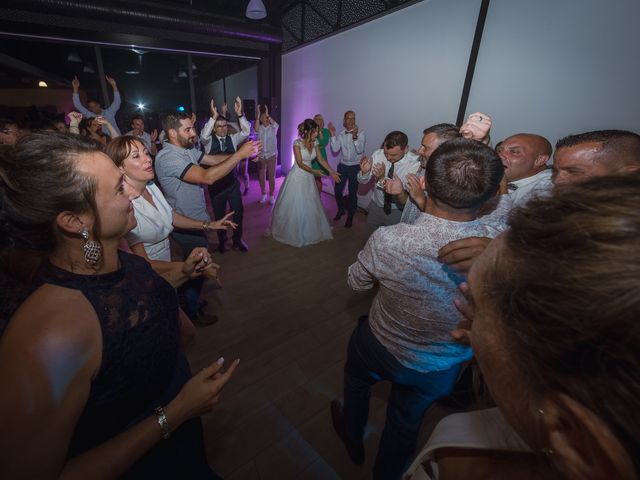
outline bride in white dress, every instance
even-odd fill
[[[311,160],[317,159],[330,173],[335,182],[340,183],[340,175],[332,169],[320,153],[317,140],[318,132],[318,126],[313,120],[307,119],[297,127],[300,138],[294,141],[293,147],[295,162],[280,190],[273,212],[270,231],[272,238],[283,243],[298,247],[309,245],[333,238],[330,225],[316,188],[315,176],[323,176],[323,171],[311,168]]]

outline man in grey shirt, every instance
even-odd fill
[[[118,90],[116,81],[111,77],[105,76],[107,81],[113,89],[113,101],[108,108],[102,109],[101,105],[95,100],[88,100],[86,109],[80,101],[79,92],[80,83],[76,75],[72,82],[73,92],[72,98],[74,106],[78,112],[82,113],[86,118],[101,116],[105,117],[111,124],[118,134],[121,134],[116,122],[115,115],[119,109],[121,104],[121,98]],[[102,127],[104,135],[111,135],[106,125]]]
[[[222,178],[234,168],[241,159],[257,155],[259,142],[247,141],[233,155],[206,155],[193,146],[197,138],[191,117],[184,113],[174,113],[166,116],[163,122],[163,126],[167,139],[162,150],[158,153],[155,163],[155,171],[168,203],[180,214],[203,221],[203,231],[175,231],[170,235],[180,245],[185,260],[193,248],[200,246],[208,247],[208,241],[204,231],[208,230],[209,215],[207,211],[202,184],[210,185]],[[186,312],[196,323],[207,324],[215,322],[216,318],[211,321],[204,319],[200,312],[199,297],[203,279],[196,279],[186,283],[181,290],[184,295]]]

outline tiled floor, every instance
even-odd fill
[[[194,371],[224,355],[228,361],[238,357],[242,362],[214,412],[203,418],[208,455],[211,465],[221,475],[231,480],[344,479],[369,479],[383,423],[388,386],[381,384],[374,390],[366,444],[367,458],[364,467],[353,466],[331,425],[329,401],[342,396],[342,369],[346,356],[347,342],[358,317],[368,311],[374,293],[354,293],[346,286],[346,270],[366,240],[365,216],[359,211],[352,229],[345,229],[341,223],[334,222],[334,240],[303,248],[296,248],[277,243],[264,235],[269,225],[271,207],[259,205],[259,186],[252,180],[250,193],[245,199],[245,239],[252,250],[245,254],[234,251],[214,256],[216,262],[222,265],[221,276],[224,287],[215,291],[207,284],[203,295],[209,302],[207,308],[222,318],[216,325],[198,329],[195,343],[188,352]],[[332,196],[323,193],[322,200],[330,217],[334,216],[336,207]],[[429,412],[428,425],[443,412]],[[214,247],[217,239],[212,234],[211,243]]]

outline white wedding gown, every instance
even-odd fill
[[[279,192],[272,216],[270,232],[272,238],[280,242],[297,247],[313,244],[333,238],[329,222],[318,193],[315,182],[314,175],[302,169],[295,163],[286,178]],[[304,164],[310,167],[312,161],[316,156],[315,147],[311,152],[305,148],[302,141],[298,139],[293,143],[300,147],[301,157]]]

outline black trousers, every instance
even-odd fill
[[[234,243],[239,243],[242,238],[243,216],[244,209],[242,199],[239,181],[235,178],[233,184],[223,190],[214,194],[210,190],[212,205],[214,212],[214,216],[216,220],[220,220],[229,211],[234,211],[233,222],[237,224],[237,228],[233,232],[232,238]],[[227,229],[217,231],[218,238],[220,243],[225,243],[227,236]],[[227,203],[229,206],[229,210],[227,210]]]
[[[335,183],[334,188],[335,197],[338,209],[338,212],[342,212],[347,211],[349,217],[353,217],[357,208],[357,194],[358,186],[357,175],[360,169],[360,165],[350,165],[350,166],[339,163],[337,167],[337,172],[341,174],[341,183]],[[344,205],[343,192],[348,182],[348,192],[349,198],[348,205]]]

